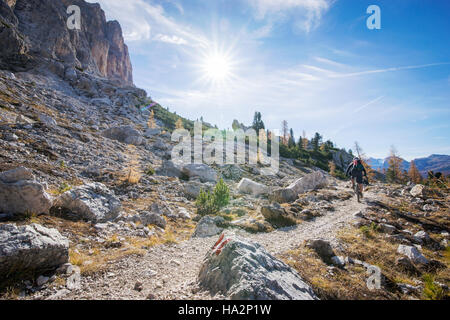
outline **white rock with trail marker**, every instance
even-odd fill
[[[260,244],[239,238],[232,234],[222,234],[215,245],[205,258],[198,277],[199,285],[214,295],[219,293],[233,300],[318,300],[312,288],[304,282],[300,275],[293,269],[267,252]]]

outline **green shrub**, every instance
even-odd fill
[[[155,169],[153,167],[149,166],[146,171],[146,174],[150,176],[153,176],[155,173]]]
[[[429,274],[424,274],[423,277],[424,282],[423,297],[428,300],[442,300],[445,296],[445,294],[443,288],[435,283],[434,279],[435,280],[433,275]]]
[[[220,209],[228,205],[230,198],[229,189],[223,180],[221,178],[212,192],[208,191],[206,192],[201,188],[199,195],[196,200],[195,204],[197,209],[197,213],[202,216],[207,215],[213,215],[219,213]]]
[[[229,189],[223,180],[224,179],[220,179],[215,188],[213,192],[214,201],[220,209],[228,205],[229,203],[230,198]]]
[[[197,209],[197,213],[202,216],[209,215],[217,214],[219,210],[218,206],[215,203],[213,194],[209,191],[205,192],[202,188],[198,196],[195,204]]]

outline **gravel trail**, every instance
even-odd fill
[[[131,256],[112,264],[109,272],[99,278],[82,278],[82,288],[66,295],[61,299],[188,299],[221,299],[225,297],[213,297],[207,292],[200,292],[196,285],[196,278],[204,257],[217,239],[216,237],[201,239],[191,239],[175,245],[163,245],[151,248],[144,257]],[[336,233],[351,222],[354,213],[367,207],[364,199],[360,204],[354,197],[345,201],[339,200],[333,202],[335,209],[312,221],[302,223],[294,227],[280,229],[270,233],[251,234],[244,232],[236,233],[261,244],[273,255],[281,254],[302,244],[305,240],[319,237],[334,242]],[[376,196],[369,191],[365,193],[365,199],[372,199]],[[143,290],[139,291],[135,290],[135,286],[139,282]],[[343,185],[339,184],[338,190],[350,190]]]

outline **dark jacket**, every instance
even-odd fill
[[[352,177],[362,177],[363,172],[365,177],[366,175],[367,177],[367,173],[364,167],[361,162],[362,169],[361,171],[355,170],[353,170],[354,166],[353,162],[351,162],[348,167],[346,171],[346,175],[349,176],[351,174]]]

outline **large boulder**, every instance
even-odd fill
[[[18,168],[8,171],[0,173],[0,213],[18,214],[31,213],[39,214],[48,212],[52,205],[52,199],[45,191],[44,186],[34,180],[35,179],[30,169],[22,167],[18,167]]]
[[[186,165],[182,168],[181,173],[187,177],[192,178],[199,178],[201,182],[217,182],[218,177],[216,171],[209,166],[204,164],[189,164],[187,165]]]
[[[415,185],[410,191],[410,193],[413,197],[418,198],[425,198],[429,195],[429,191],[427,187],[423,185],[419,184],[417,185]]]
[[[161,167],[157,170],[157,174],[163,176],[172,177],[176,177],[180,178],[182,177],[182,173],[181,171],[182,167],[178,164],[177,164],[170,160],[163,162]]]
[[[208,290],[214,295],[219,293],[235,300],[318,300],[311,287],[305,283],[297,272],[281,261],[272,256],[260,245],[232,235],[223,234],[215,245],[205,258],[198,277],[199,285]]]
[[[328,261],[333,257],[335,256],[333,249],[329,241],[327,241],[323,239],[311,239],[306,242],[306,246],[311,249],[315,251],[323,260]]]
[[[237,188],[240,193],[250,194],[254,196],[264,195],[268,193],[270,189],[266,186],[262,184],[258,183],[246,178],[243,178],[239,183],[237,187]]]
[[[55,207],[59,207],[63,212],[82,220],[85,220],[97,223],[110,221],[116,219],[119,215],[122,209],[121,202],[115,196],[114,192],[110,190],[104,185],[100,183],[90,183],[73,189],[66,192],[56,199],[55,203]]]
[[[291,226],[296,224],[296,220],[278,203],[273,203],[269,205],[263,205],[261,208],[261,213],[267,221],[276,227],[280,227]]]
[[[37,224],[33,224],[24,226],[17,226],[13,224],[0,225],[0,279],[5,280],[12,276],[26,272],[43,272],[53,270],[63,264],[68,262],[69,254],[69,241],[64,237],[55,229],[49,229]]]
[[[273,201],[281,203],[287,203],[295,201],[298,197],[298,195],[326,186],[328,182],[327,178],[323,172],[316,171],[297,180],[290,185],[286,188],[282,188],[274,190],[271,194],[270,199]]]
[[[103,131],[102,135],[107,138],[121,142],[127,144],[135,145],[137,146],[143,144],[143,138],[141,133],[137,130],[131,126],[121,126],[117,127],[113,127]]]
[[[155,225],[163,229],[165,229],[167,223],[163,216],[160,214],[156,212],[152,212],[144,211],[139,215],[139,219],[142,224],[146,226],[149,225]]]
[[[412,262],[415,264],[428,264],[429,261],[425,258],[422,254],[415,246],[399,245],[397,252],[405,256]]]
[[[191,236],[194,238],[204,238],[214,236],[221,233],[223,230],[222,226],[225,222],[224,218],[216,216],[215,217],[211,216],[205,216],[199,221],[193,235]]]

